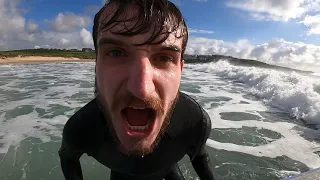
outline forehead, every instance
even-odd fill
[[[170,17],[166,19],[163,23],[157,23],[156,19],[152,19],[148,21],[141,20],[141,12],[139,15],[139,10],[134,5],[130,5],[123,10],[120,14],[116,14],[118,6],[115,4],[110,4],[105,8],[100,17],[99,20],[98,36],[97,40],[106,37],[121,38],[129,41],[133,44],[141,44],[149,40],[153,37],[155,37],[151,43],[155,43],[165,39],[165,41],[161,44],[173,44],[181,47],[183,42],[182,26],[180,27],[174,27],[176,23],[174,18]],[[127,33],[129,32],[137,32],[132,35],[121,35],[117,33]],[[157,33],[162,25],[163,29],[161,33]],[[108,27],[103,25],[108,23]]]

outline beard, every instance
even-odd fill
[[[158,97],[151,97],[147,99],[142,100],[135,97],[132,93],[128,92],[116,95],[112,103],[109,108],[103,94],[97,85],[97,80],[95,80],[95,86],[94,93],[99,107],[105,118],[107,126],[113,140],[116,144],[119,150],[124,154],[128,156],[132,155],[137,156],[143,156],[152,153],[158,145],[163,137],[170,123],[170,120],[174,110],[176,104],[179,98],[179,90],[174,99],[170,102],[167,112],[164,108],[164,104],[163,100]],[[119,108],[120,104],[129,104],[134,102],[139,102],[144,104],[148,107],[152,108],[155,112],[156,118],[164,114],[164,120],[161,126],[160,130],[151,146],[147,148],[142,148],[142,140],[137,142],[130,148],[125,148],[122,144],[116,133],[111,115],[111,111],[116,112]]]

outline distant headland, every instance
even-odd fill
[[[94,62],[95,56],[95,50],[90,48],[74,49],[52,49],[41,48],[37,49],[28,49],[18,50],[4,51],[0,51],[0,64],[5,64],[28,63],[38,63],[61,62]],[[252,66],[264,68],[268,68],[284,70],[293,70],[302,72],[307,73],[311,73],[308,71],[303,71],[275,65],[268,64],[260,61],[247,59],[242,59],[229,56],[219,55],[192,55],[184,54],[185,63],[203,63],[216,62],[220,60],[224,60],[229,62],[230,64],[242,66]]]

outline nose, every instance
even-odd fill
[[[128,85],[128,91],[130,91],[133,95],[142,100],[144,100],[148,98],[155,90],[155,86],[153,82],[154,70],[154,69],[148,58],[144,57],[139,57],[132,61],[132,65],[129,73],[128,82],[127,87]]]

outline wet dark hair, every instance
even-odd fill
[[[126,22],[137,21],[131,28],[126,27],[122,30],[118,32],[112,32],[112,33],[125,36],[132,36],[145,33],[151,30],[153,31],[151,36],[147,41],[140,44],[134,44],[138,46],[140,45],[151,44],[159,44],[165,41],[172,32],[178,38],[183,38],[182,49],[182,57],[183,55],[187,44],[188,38],[188,31],[187,26],[185,20],[180,11],[173,3],[167,0],[109,0],[100,10],[95,16],[92,34],[95,48],[98,54],[98,46],[97,42],[99,31],[107,31],[111,29],[120,23]],[[137,11],[132,18],[126,18],[126,14],[127,8],[132,5]],[[111,5],[116,5],[116,8],[113,13],[108,12],[104,13],[105,9]],[[155,41],[160,35],[165,35],[159,41]],[[177,33],[178,30],[181,30],[181,32]]]

